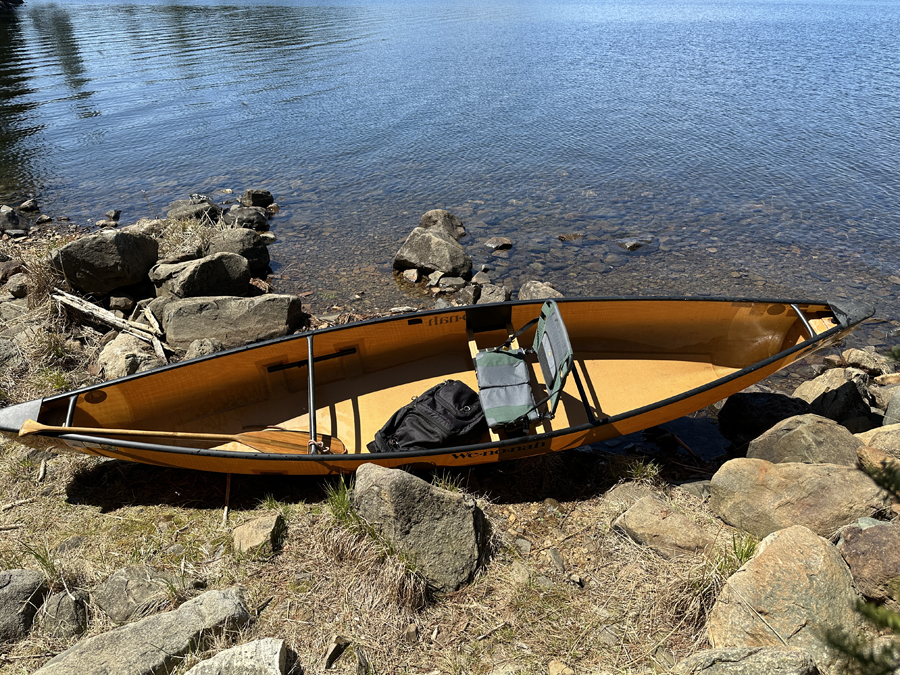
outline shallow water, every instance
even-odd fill
[[[900,5],[888,2],[680,2],[638,1],[437,3],[403,0],[313,5],[300,2],[66,2],[32,1],[0,20],[0,199],[11,202],[36,193],[45,212],[88,224],[111,208],[121,208],[123,223],[165,212],[168,202],[196,191],[233,199],[217,189],[269,188],[282,208],[273,221],[276,289],[302,293],[310,309],[324,314],[334,307],[364,311],[431,302],[397,287],[390,274],[390,258],[424,211],[443,206],[462,216],[471,234],[463,242],[477,264],[489,264],[497,281],[515,288],[528,277],[552,281],[568,294],[854,297],[874,301],[883,319],[899,318],[900,142]],[[503,234],[516,242],[509,254],[492,255],[482,241]],[[654,244],[629,254],[615,240],[647,233]],[[572,241],[559,241],[563,234],[585,235]]]

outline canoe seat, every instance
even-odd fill
[[[481,350],[474,354],[474,359],[480,399],[489,427],[521,427],[531,423],[553,418],[566,379],[573,366],[573,352],[568,334],[556,303],[549,299],[542,307],[539,317],[524,326],[500,346]],[[527,360],[528,354],[535,354],[540,364],[546,389],[546,396],[535,403]],[[531,349],[518,348],[517,337],[536,323],[537,328]],[[546,403],[546,411],[539,411]]]

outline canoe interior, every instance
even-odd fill
[[[555,419],[545,425],[546,432],[588,423],[587,407],[596,419],[623,414],[708,385],[804,341],[809,335],[791,306],[782,303],[678,300],[560,301],[559,305],[575,353],[575,366],[585,387],[586,402],[580,395],[573,376],[568,378]],[[478,348],[502,344],[508,326],[519,328],[537,315],[541,304],[490,305],[361,324],[314,333],[315,358],[343,351],[347,354],[314,364],[317,431],[337,436],[351,454],[366,454],[366,445],[392,413],[434,384],[447,379],[459,379],[478,390],[466,328],[474,330]],[[291,338],[188,363],[145,376],[115,381],[79,394],[70,426],[237,434],[252,428],[271,426],[308,430],[308,368],[304,365],[271,371],[274,367],[306,360],[307,340]],[[799,306],[819,334],[837,325],[827,304]],[[70,399],[60,398],[46,403],[38,421],[52,425],[64,425]],[[544,398],[540,368],[534,363],[535,401]],[[235,442],[217,447],[251,453],[255,450]],[[673,411],[661,411],[652,425],[673,419]],[[204,447],[196,442],[164,441],[169,445]],[[530,346],[534,329],[520,337],[521,344]],[[733,392],[712,393],[710,403]]]

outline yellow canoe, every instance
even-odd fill
[[[453,378],[479,390],[472,358],[479,349],[497,346],[539,314],[542,301],[524,301],[456,308],[393,316],[266,341],[0,410],[0,432],[27,444],[39,439],[63,449],[157,465],[228,473],[318,475],[352,472],[365,461],[392,467],[462,467],[556,452],[638,431],[687,415],[739,391],[816,350],[837,342],[873,312],[864,304],[782,300],[714,299],[573,298],[556,300],[567,331],[574,360],[553,418],[529,426],[524,435],[488,432],[474,444],[410,452],[370,453],[366,447],[392,413],[437,383]],[[542,368],[529,363],[536,401],[544,399]],[[531,344],[534,327],[518,336],[522,344]],[[310,430],[322,445],[309,452]]]

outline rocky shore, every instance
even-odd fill
[[[783,381],[763,383],[708,411],[731,446],[726,456],[706,463],[668,432],[669,450],[651,460],[645,446],[604,444],[559,455],[426,477],[364,464],[353,483],[259,477],[223,478],[73,455],[50,455],[4,441],[0,459],[0,670],[12,673],[298,673],[302,672],[531,673],[825,674],[848,672],[834,635],[893,650],[895,669],[900,663],[891,635],[879,635],[856,609],[862,599],[896,610],[900,596],[900,504],[870,476],[900,461],[900,376],[894,362],[876,349],[845,347],[815,358],[808,377],[786,392]],[[202,194],[172,205],[166,218],[119,226],[114,211],[95,233],[58,231],[28,248],[17,247],[40,217],[36,204],[0,210],[7,259],[0,264],[0,363],[5,403],[124,374],[354,316],[313,317],[302,313],[300,297],[268,292],[268,216],[277,208],[266,192],[249,189],[227,213]],[[554,287],[533,280],[516,291],[493,282],[490,269],[476,269],[459,242],[466,228],[456,215],[437,209],[424,214],[394,258],[395,276],[413,292],[446,305],[561,295]],[[502,251],[512,243],[499,237],[488,245]]]

